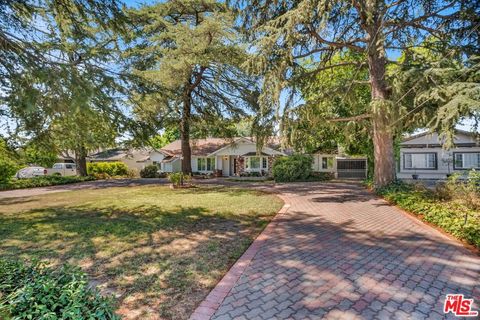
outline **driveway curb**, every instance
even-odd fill
[[[268,225],[252,243],[244,253],[229,270],[215,287],[210,292],[195,310],[189,318],[191,320],[206,320],[211,318],[215,313],[224,300],[253,259],[266,240],[268,240],[272,235],[278,222],[282,215],[286,213],[290,207],[290,205],[285,198],[277,194],[284,202],[283,206]]]

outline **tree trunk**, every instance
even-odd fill
[[[181,135],[181,149],[182,153],[181,168],[184,174],[192,174],[191,161],[190,133],[191,104],[191,93],[189,88],[191,84],[187,84],[184,94],[183,103],[181,122],[181,129],[180,127]]]
[[[376,188],[384,186],[392,182],[395,177],[395,167],[393,141],[394,135],[394,129],[392,125],[392,102],[389,100],[390,96],[389,90],[385,78],[385,72],[386,60],[383,47],[379,44],[377,31],[375,29],[375,33],[371,35],[374,42],[368,53],[369,76],[371,84],[373,137],[374,153],[374,183]]]
[[[87,160],[86,162],[87,153],[86,149],[82,146],[75,152],[76,160],[77,171],[80,176],[86,176],[88,175],[87,170]]]

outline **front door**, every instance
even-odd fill
[[[233,158],[233,170],[232,170],[234,175],[236,176],[237,174],[237,158],[235,158],[237,157]]]
[[[230,174],[230,157],[228,156],[223,156],[222,159],[222,172],[223,176],[229,176]]]

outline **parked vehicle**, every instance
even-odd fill
[[[77,173],[76,164],[70,163],[55,163],[52,168],[47,169],[47,175],[69,176],[73,176],[77,175]]]
[[[42,167],[35,166],[31,166],[33,167],[28,167],[20,169],[15,175],[16,178],[19,179],[34,178],[32,177],[45,176],[47,173],[47,169],[46,169]]]

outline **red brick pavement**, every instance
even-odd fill
[[[480,294],[480,258],[436,230],[410,217],[398,209],[375,197],[359,186],[338,183],[318,184],[307,183],[301,184],[280,185],[275,188],[290,206],[287,212],[278,216],[267,228],[195,312],[191,319],[410,319],[441,319],[446,317],[442,311],[445,293],[461,293],[476,300],[474,308],[479,310]]]

